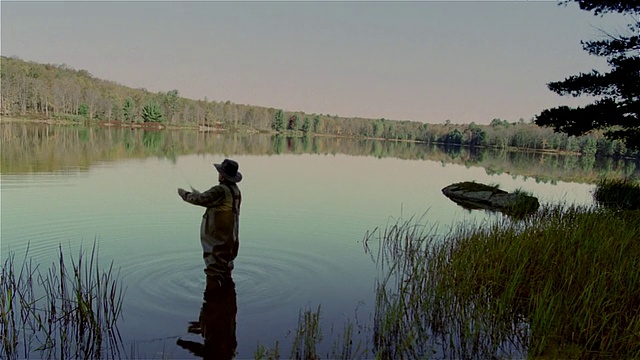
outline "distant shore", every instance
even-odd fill
[[[194,130],[204,132],[218,132],[230,131],[220,124],[216,124],[212,126],[194,125],[187,125],[155,123],[124,123],[116,121],[107,121],[103,120],[80,122],[64,119],[50,119],[35,118],[26,116],[22,117],[12,117],[2,116],[1,123],[32,123],[52,125],[59,125],[72,126],[76,125],[85,126],[95,126],[121,128],[139,128],[149,130]],[[548,149],[528,149],[509,146],[503,150],[512,151],[517,151],[537,153],[553,155],[567,155],[580,156],[581,152],[576,152]],[[338,137],[342,138],[387,141],[392,141],[409,142],[427,144],[422,141],[402,139],[390,139],[371,137],[356,137],[352,136],[318,133],[313,133],[313,136]],[[292,137],[305,136],[299,131],[287,131],[283,132],[269,131],[262,131],[252,128],[247,128],[243,127],[241,131],[248,133],[269,133],[275,135],[279,134]],[[434,142],[433,145],[438,145],[447,146],[445,143]],[[476,146],[479,148],[488,148],[484,146]],[[464,147],[469,147],[464,145],[458,145]]]
[[[50,118],[46,119],[27,117],[12,117],[2,116],[1,121],[3,123],[31,123],[53,125],[65,125],[72,126],[76,125],[83,126],[94,126],[128,128],[140,128],[152,130],[173,129],[187,129],[213,131],[222,131],[225,130],[221,127],[198,126],[192,125],[170,125],[159,123],[124,123],[116,121],[108,121],[102,120],[81,122],[65,119],[58,119]]]
[[[122,128],[139,128],[151,130],[161,130],[165,129],[174,130],[194,130],[206,132],[221,132],[230,130],[224,128],[220,123],[213,126],[191,125],[171,125],[160,123],[124,123],[116,121],[107,121],[103,120],[80,122],[64,119],[46,119],[27,117],[10,117],[2,116],[2,122],[25,123],[34,123],[52,125],[67,125],[72,126],[76,125],[87,126],[96,126]],[[384,141],[394,141],[420,143],[426,144],[425,142],[416,140],[396,139],[397,140],[374,137],[363,137],[318,133],[313,133],[313,136],[318,136],[353,139],[362,139]],[[580,152],[573,152],[553,150],[529,149],[522,149],[515,147],[507,147],[506,150],[513,151],[522,151],[551,154],[568,155],[580,155]],[[299,131],[286,131],[282,132],[271,131],[267,132],[275,135],[279,134],[294,137],[305,135]],[[253,133],[265,132],[250,128],[243,128],[242,132]],[[441,145],[445,146],[447,144],[435,142],[434,145]],[[477,148],[487,148],[482,145]]]

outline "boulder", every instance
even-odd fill
[[[450,185],[442,189],[443,194],[461,206],[468,209],[484,209],[494,211],[500,211],[510,215],[524,215],[535,212],[539,207],[539,203],[538,199],[525,193],[517,191],[518,192],[509,193],[496,187],[474,182],[463,182]]]

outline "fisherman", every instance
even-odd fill
[[[201,224],[200,236],[205,266],[204,272],[207,276],[207,285],[215,284],[221,287],[225,284],[231,282],[231,273],[234,266],[233,262],[238,253],[239,245],[239,214],[241,202],[241,192],[236,184],[242,180],[242,176],[238,169],[238,164],[235,160],[226,159],[220,164],[214,164],[219,174],[218,178],[219,184],[202,193],[192,188],[190,192],[178,187],[178,194],[185,201],[194,205],[202,206],[206,208]]]

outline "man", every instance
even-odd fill
[[[201,224],[200,237],[203,250],[203,256],[206,267],[204,271],[207,276],[207,281],[221,286],[231,281],[231,272],[234,266],[233,262],[238,253],[239,245],[239,215],[241,200],[241,193],[237,185],[242,179],[242,175],[238,170],[239,166],[237,162],[226,158],[221,164],[214,164],[219,174],[218,178],[219,184],[202,193],[194,189],[190,192],[179,187],[178,193],[183,200],[194,205],[202,206],[206,208]]]

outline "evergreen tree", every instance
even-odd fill
[[[318,133],[320,130],[321,119],[320,115],[316,115],[314,118],[313,123],[313,131],[314,133]]]
[[[135,118],[135,101],[130,97],[128,97],[125,101],[123,108],[123,113],[124,121],[129,122],[133,122]]]
[[[561,95],[570,95],[575,96],[588,95],[598,97],[596,101],[583,107],[574,108],[563,106],[545,110],[536,117],[535,124],[553,127],[555,131],[577,136],[601,128],[609,139],[619,139],[632,149],[640,149],[640,22],[637,17],[640,13],[640,0],[575,0],[583,10],[593,11],[596,16],[608,13],[618,13],[630,15],[632,23],[628,24],[629,35],[607,35],[607,39],[582,42],[583,47],[589,54],[606,58],[611,71],[603,73],[596,70],[571,76],[562,81],[548,83],[549,89]]]
[[[449,132],[445,137],[445,141],[444,142],[449,145],[460,145],[462,144],[463,136],[459,129],[455,128]]]
[[[89,106],[85,103],[81,103],[78,109],[78,115],[79,115],[85,118],[89,118]]]
[[[174,89],[174,90],[169,91],[165,94],[161,93],[162,100],[162,104],[164,109],[164,114],[166,114],[167,119],[171,121],[176,113],[178,109],[179,91]]]
[[[144,106],[142,110],[142,117],[145,122],[164,122],[164,115],[159,105],[155,102],[151,102]]]
[[[373,123],[373,136],[376,137],[381,137],[384,131],[384,119],[375,119]]]
[[[305,133],[308,133],[310,129],[311,125],[310,119],[307,117],[305,117],[302,126],[301,130]]]
[[[274,130],[279,132],[283,130],[284,130],[284,114],[282,110],[278,110],[275,115],[274,120],[273,126],[272,126]]]

